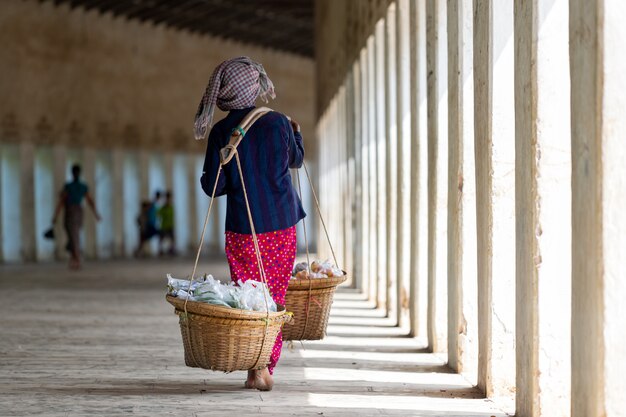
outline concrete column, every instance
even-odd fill
[[[163,153],[163,165],[165,181],[165,191],[172,191],[173,187],[174,173],[174,169],[173,154],[168,151]]]
[[[375,85],[376,95],[375,99],[376,105],[376,176],[377,187],[376,204],[376,230],[377,242],[376,247],[377,269],[377,307],[387,310],[387,257],[386,227],[387,217],[386,207],[388,195],[386,188],[386,134],[385,75],[385,22],[379,21],[375,29]]]
[[[342,192],[343,204],[343,219],[344,226],[343,231],[345,242],[343,249],[344,255],[344,264],[342,267],[352,275],[354,270],[354,255],[353,246],[354,226],[353,228],[354,211],[356,206],[355,195],[355,158],[353,122],[354,115],[353,111],[354,105],[354,90],[353,77],[350,72],[346,77],[345,86],[345,95],[343,133],[345,136],[345,159],[346,166],[345,173],[346,177]],[[319,236],[318,244],[324,244],[325,238],[321,224],[321,222],[318,229],[320,233]],[[314,212],[312,216],[318,216]]]
[[[85,207],[84,220],[85,241],[84,244],[84,254],[86,258],[94,259],[98,257],[97,248],[97,236],[96,219],[89,207]],[[96,195],[95,191],[98,186],[95,176],[95,150],[92,148],[84,148],[82,152],[82,174],[83,180],[87,183],[90,188],[89,192],[94,200]],[[96,207],[98,207],[98,201],[96,201]]]
[[[318,146],[317,148],[318,152],[316,160],[319,174],[317,184],[319,185],[318,198],[323,207],[324,198],[321,192],[325,185],[325,180],[324,163],[321,157],[325,150],[324,145],[325,147],[325,114],[322,114],[316,127],[315,132],[315,137],[318,142]],[[317,249],[317,253],[321,254],[323,251],[324,242],[323,237],[324,232],[320,221],[320,223],[316,233]],[[349,273],[353,273],[351,269]]]
[[[397,97],[397,165],[396,169],[397,181],[397,248],[395,261],[397,265],[397,298],[399,304],[397,318],[399,325],[410,327],[409,318],[410,260],[410,212],[411,140],[410,76],[409,13],[409,0],[398,0],[396,4],[396,45]]]
[[[523,417],[556,416],[569,416],[570,391],[571,217],[570,113],[568,35],[568,0],[538,0],[534,2],[515,2],[515,48],[516,206],[516,362],[516,415]]]
[[[410,1],[410,35],[409,39],[410,49],[410,67],[411,133],[411,174],[410,231],[411,237],[410,256],[411,260],[410,267],[410,299],[411,335],[427,339],[428,273],[428,214],[427,191],[427,119],[426,56],[426,0]]]
[[[3,154],[4,148],[0,143],[0,264],[5,263],[4,246],[4,210],[4,204],[5,206],[4,196],[2,190],[4,182],[4,173],[3,175],[4,167],[4,158]]]
[[[386,48],[385,63],[386,91],[385,97],[387,134],[386,139],[386,184],[387,194],[386,209],[387,217],[386,221],[387,277],[387,314],[394,318],[398,316],[398,308],[397,287],[398,281],[396,252],[397,248],[397,202],[398,198],[397,191],[397,118],[396,114],[397,106],[396,95],[397,91],[396,66],[396,6],[393,2],[389,7],[385,23],[385,44]]]
[[[472,9],[471,4],[454,0],[448,0],[448,93],[449,106],[448,121],[449,142],[448,155],[448,350],[448,363],[452,369],[467,376],[475,384],[478,355],[477,344],[477,293],[476,210],[474,148],[474,125]]]
[[[362,246],[363,237],[362,220],[363,214],[362,199],[363,185],[362,168],[362,162],[361,145],[363,132],[362,131],[363,126],[361,122],[362,116],[361,108],[363,91],[361,87],[362,77],[359,61],[356,61],[352,67],[354,91],[353,114],[354,148],[355,172],[354,176],[355,180],[355,186],[354,199],[355,203],[353,225],[354,234],[353,257],[354,263],[353,284],[356,288],[360,288],[360,280],[363,274]],[[332,111],[328,114],[331,118],[334,113]],[[331,139],[332,135],[326,137]]]
[[[428,315],[428,329],[429,349],[435,352],[442,352],[446,350],[447,344],[447,236],[447,110],[447,57],[446,4],[445,0],[427,0],[426,8],[427,30],[427,71],[429,75],[427,84],[428,176],[428,291],[429,298]]]
[[[53,165],[53,193],[55,209],[58,202],[59,195],[63,188],[67,180],[67,151],[65,145],[59,144],[52,145]],[[60,260],[65,259],[67,252],[65,248],[66,244],[64,237],[65,233],[63,227],[63,222],[61,218],[58,218],[54,228],[55,235],[56,237],[54,241],[55,247],[55,259]]]
[[[514,391],[515,371],[514,308],[515,304],[515,170],[513,47],[513,1],[474,0],[474,97],[475,145],[478,254],[478,311],[479,355],[478,386],[489,396],[507,400],[510,407]]]
[[[137,152],[137,164],[139,183],[139,191],[140,201],[145,200],[152,201],[154,196],[150,186],[150,152],[145,149],[139,149]],[[156,248],[156,244],[154,240],[151,240],[143,249],[144,253],[151,254],[155,253]]]
[[[153,196],[150,193],[149,163],[149,159],[150,155],[148,151],[144,149],[139,149],[137,152],[137,158],[139,178],[140,200],[152,200]]]
[[[201,173],[196,172],[195,157],[194,153],[186,155],[187,178],[190,185],[188,195],[188,211],[189,241],[187,242],[176,242],[182,250],[185,246],[189,252],[195,255],[194,249],[197,249],[197,245],[199,241],[199,229],[197,209],[197,195],[196,191],[200,186],[200,177]]]
[[[623,43],[626,38],[626,3],[615,0],[597,1],[573,0],[569,3],[570,40],[572,159],[572,407],[572,417],[608,417],[623,416],[626,409],[626,398],[623,387],[623,379],[626,373],[626,335],[624,328],[626,285],[624,278],[624,257],[626,253],[626,217],[623,212],[626,205],[626,121],[624,117],[626,61],[623,54]]]
[[[368,125],[368,157],[367,168],[369,192],[369,198],[367,202],[369,214],[369,240],[368,244],[369,248],[368,267],[367,267],[369,283],[369,299],[375,302],[378,298],[378,282],[377,273],[378,269],[377,246],[378,237],[377,232],[377,223],[378,217],[377,210],[377,166],[376,162],[377,156],[377,148],[376,143],[377,131],[376,102],[377,98],[376,83],[376,42],[373,34],[368,39],[367,44],[368,92],[368,107],[367,111]]]
[[[112,181],[112,193],[113,199],[112,203],[113,213],[112,217],[113,221],[112,228],[113,226],[113,257],[125,257],[124,228],[124,213],[125,209],[124,192],[124,151],[119,148],[115,148],[111,151]]]
[[[342,85],[337,92],[334,100],[333,123],[334,134],[330,137],[336,137],[333,165],[334,184],[341,190],[346,175],[345,170],[346,144],[346,129],[345,125],[346,103],[345,89]],[[351,243],[348,241],[346,232],[348,225],[343,217],[335,215],[344,211],[344,207],[347,203],[342,199],[332,198],[332,192],[329,192],[329,200],[332,201],[331,210],[328,217],[334,220],[334,228],[331,234],[331,242],[336,253],[338,263],[342,265]],[[363,288],[368,288],[368,277],[366,273],[362,278],[364,282]],[[365,265],[367,262],[367,249],[363,261]],[[366,271],[367,267],[361,268]]]
[[[338,199],[334,198],[336,202],[336,209],[331,216],[332,218],[339,219],[339,229],[336,236],[331,236],[332,242],[335,248],[335,252],[342,252],[337,254],[339,266],[348,271],[345,266],[348,259],[352,252],[351,248],[353,244],[352,233],[352,226],[350,221],[350,217],[341,216],[342,213],[349,213],[351,202],[347,196],[349,174],[348,169],[349,164],[348,157],[348,153],[349,129],[347,123],[347,118],[349,106],[346,88],[344,84],[339,90],[338,95],[338,110],[337,141],[338,149],[337,153],[339,178],[337,183],[339,188],[337,190],[342,197]],[[310,218],[315,219],[315,215]],[[309,221],[309,226],[313,223]],[[337,248],[338,243],[341,247]]]
[[[357,282],[357,287],[361,289],[364,294],[369,294],[370,272],[369,267],[370,257],[369,240],[370,234],[369,223],[369,218],[370,214],[369,205],[370,196],[369,191],[369,169],[368,165],[369,159],[369,107],[369,85],[368,80],[369,76],[367,63],[368,61],[368,53],[367,48],[362,48],[359,62],[360,82],[361,93],[360,98],[360,113],[358,118],[361,125],[361,132],[359,140],[360,148],[359,153],[360,163],[360,171],[359,171],[361,195],[359,200],[360,212],[359,227],[361,230],[359,246],[361,250],[360,261],[360,282]]]
[[[19,145],[20,169],[20,197],[21,239],[22,245],[21,252],[23,261],[36,261],[35,213],[34,174],[34,145],[30,142],[21,142]]]

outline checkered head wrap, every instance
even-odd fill
[[[268,102],[268,97],[275,98],[274,86],[261,64],[254,61],[247,57],[243,56],[222,62],[214,71],[199,105],[195,118],[194,132],[196,140],[205,139],[208,129],[212,126],[215,104],[223,111],[246,108],[254,105],[258,96],[265,102]]]

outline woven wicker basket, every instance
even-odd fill
[[[279,306],[279,312],[270,313],[268,318],[266,313],[235,309],[198,302],[188,301],[187,306],[187,314],[184,310],[185,300],[167,295],[165,299],[175,307],[175,313],[178,315],[184,348],[185,362],[187,366],[227,372],[265,368],[269,362],[272,349],[283,324],[291,319],[283,306]]]
[[[283,328],[283,340],[319,340],[325,337],[330,311],[337,286],[345,281],[347,277],[344,272],[344,276],[328,278],[296,279],[290,280],[285,300],[286,309],[293,313],[293,320]]]

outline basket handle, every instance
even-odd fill
[[[302,166],[306,175],[314,200],[317,212],[324,230],[326,239],[328,243],[336,266],[339,267],[336,255],[330,239],[326,224],[323,217],[321,210],[319,201],[308,170],[305,161]],[[297,170],[297,179],[300,196],[301,201],[302,199],[302,193],[300,183],[299,170]],[[307,262],[308,260],[309,252],[308,241],[306,241],[307,257]],[[305,221],[303,218],[303,223],[305,238],[306,240],[306,230]]]
[[[303,160],[303,166],[315,203],[318,215],[320,219],[336,266],[339,267],[337,260],[322,214],[318,198],[305,162]],[[309,277],[309,285],[307,302],[305,310],[306,311],[305,318],[305,322],[300,337],[301,340],[306,333],[309,319],[310,304],[312,300],[312,281]],[[307,257],[307,270],[310,274],[310,256],[306,225],[306,219],[303,219],[303,228]],[[302,191],[300,177],[300,171],[296,169],[296,177],[300,199],[302,200]]]

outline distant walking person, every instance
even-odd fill
[[[163,245],[165,240],[169,240],[169,244],[170,244],[168,253],[171,255],[175,255],[174,219],[174,210],[172,202],[172,195],[171,191],[167,191],[165,195],[165,204],[159,209],[158,214],[160,221],[160,229],[159,252],[160,256],[164,254]]]
[[[87,185],[80,181],[81,168],[79,164],[74,164],[71,169],[73,180],[65,184],[60,196],[53,218],[53,224],[55,223],[62,209],[64,212],[64,227],[67,234],[68,241],[66,248],[70,254],[69,268],[76,269],[80,268],[80,230],[83,224],[83,210],[82,203],[84,198],[92,210],[97,220],[102,220],[96,209],[94,201],[89,192]]]

